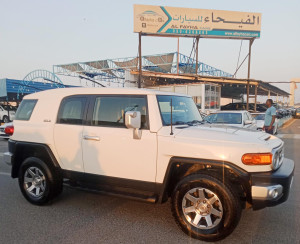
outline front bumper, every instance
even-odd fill
[[[252,206],[254,210],[262,209],[266,207],[275,206],[284,202],[288,199],[293,180],[294,172],[294,161],[289,159],[284,159],[284,160],[280,168],[275,171],[256,173],[251,173],[251,186]]]

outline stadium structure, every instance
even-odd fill
[[[210,90],[211,97],[237,98],[241,98],[241,94],[245,94],[247,82],[250,84],[250,94],[256,97],[257,95],[268,96],[276,96],[289,97],[288,93],[280,89],[265,82],[257,80],[237,79],[231,74],[202,62],[196,63],[195,58],[176,52],[161,54],[141,56],[143,87],[171,86],[162,88],[169,91],[175,91],[185,89],[186,91],[190,89],[188,86],[192,85],[192,91],[201,82],[203,94],[194,95],[197,102],[202,97],[206,96],[204,90]],[[126,57],[128,58],[105,59],[56,65],[53,65],[52,71],[42,70],[35,70],[26,75],[23,80],[3,79],[0,83],[1,90],[5,92],[0,92],[0,100],[9,101],[19,101],[27,94],[43,90],[75,86],[101,87],[112,86],[124,87],[128,84],[135,86],[137,82],[139,62],[139,57]],[[221,87],[220,92],[217,92],[217,87]],[[204,99],[201,104],[204,104]]]

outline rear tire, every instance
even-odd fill
[[[206,241],[217,241],[223,239],[233,232],[239,221],[241,216],[241,206],[240,201],[237,195],[230,185],[224,184],[217,179],[211,176],[203,174],[195,174],[186,177],[177,184],[172,196],[172,212],[176,222],[185,233],[194,238]]]
[[[37,205],[42,205],[47,203],[52,200],[58,195],[62,192],[62,179],[58,173],[48,167],[47,164],[38,158],[30,157],[25,160],[22,164],[19,170],[19,177],[18,175],[19,185],[20,189],[24,197],[31,203]]]

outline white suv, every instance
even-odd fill
[[[239,222],[241,211],[246,205],[258,209],[279,204],[287,200],[294,172],[294,162],[283,157],[283,141],[264,132],[206,124],[202,120],[198,110],[191,97],[172,93],[165,93],[147,89],[103,88],[66,88],[40,92],[26,96],[18,109],[14,123],[14,131],[9,143],[9,152],[5,153],[5,161],[12,165],[11,174],[13,178],[18,178],[21,192],[29,202],[39,205],[44,204],[56,197],[62,190],[63,183],[87,189],[91,189],[154,203],[164,203],[171,197],[172,201],[172,211],[176,221],[183,231],[194,238],[210,241],[219,240],[229,235]]]

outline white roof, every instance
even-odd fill
[[[168,95],[185,96],[189,96],[187,95],[181,94],[168,92],[164,92],[152,89],[136,88],[109,88],[105,87],[101,88],[87,88],[80,87],[76,88],[61,88],[43,91],[31,94],[25,96],[25,99],[36,99],[47,96],[63,97],[67,96],[76,95],[94,95],[101,94],[122,95],[120,94],[129,95],[151,95],[149,94],[158,95]]]

